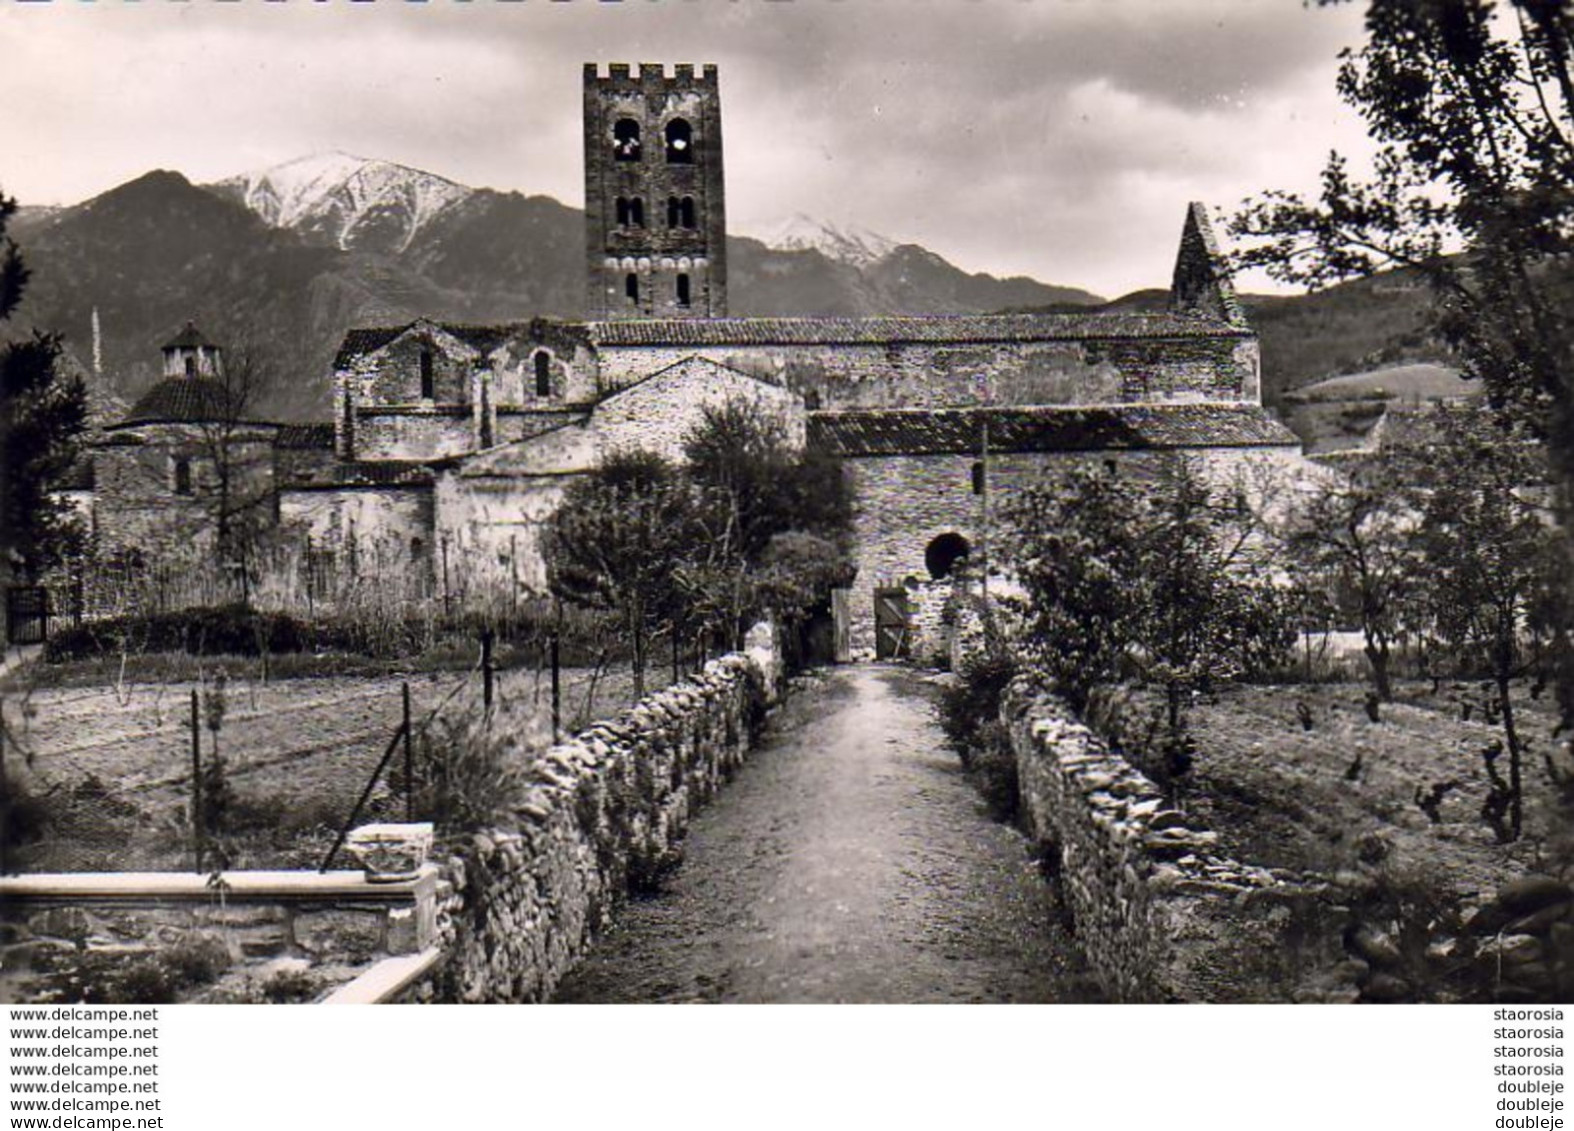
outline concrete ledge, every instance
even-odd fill
[[[441,948],[432,947],[418,953],[384,959],[350,982],[337,989],[320,1003],[328,1005],[352,1005],[381,1004],[391,1002],[430,972],[442,957]]]
[[[345,902],[391,903],[415,901],[435,888],[437,868],[429,863],[414,880],[384,883],[369,882],[361,871],[310,872],[302,871],[241,871],[221,873],[222,889],[210,885],[208,876],[195,873],[134,872],[122,873],[48,873],[0,877],[0,903],[15,901],[121,901],[210,902],[221,895],[225,901],[282,901],[301,900]]]

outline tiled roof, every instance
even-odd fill
[[[990,450],[1000,452],[1037,452],[1299,445],[1297,437],[1258,405],[1180,404],[1084,407],[811,412],[807,429],[810,445],[840,457],[971,453],[980,450],[984,422],[988,422]]]
[[[305,424],[289,424],[281,426],[277,435],[276,446],[283,449],[332,450],[335,443],[335,426],[331,423],[309,423]]]
[[[184,348],[213,348],[214,344],[207,339],[196,327],[193,322],[188,321],[182,331],[162,347],[163,351]]]
[[[1210,317],[1177,313],[1053,313],[1045,314],[790,318],[784,317],[746,317],[715,319],[641,319],[557,324],[582,327],[594,344],[613,346],[673,345],[677,346],[742,345],[849,344],[1050,341],[1056,340],[1239,337],[1251,332]],[[336,369],[385,346],[417,324],[413,322],[398,326],[348,330],[335,359]],[[484,352],[529,329],[529,322],[481,326],[432,322],[433,326]]]
[[[396,461],[357,461],[335,463],[325,468],[299,469],[291,479],[282,485],[286,489],[327,489],[331,488],[397,486],[405,487],[428,486],[433,482],[433,474],[430,467],[424,464]]]
[[[586,324],[593,341],[601,345],[709,345],[880,344],[888,342],[933,343],[1240,336],[1248,332],[1211,318],[1168,313],[1142,314],[1056,313],[1042,314],[835,318],[748,318],[603,321]]]
[[[230,391],[221,381],[207,377],[181,377],[166,378],[155,385],[138,400],[120,424],[234,422],[245,416],[234,408]]]
[[[361,328],[348,330],[334,359],[334,368],[343,368],[356,358],[380,349],[405,333],[419,323],[411,322],[399,326]],[[483,353],[491,351],[525,327],[525,323],[491,325],[476,325],[430,322],[431,326],[460,340]]]

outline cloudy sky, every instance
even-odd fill
[[[1360,124],[1332,92],[1338,50],[1360,40],[1360,5],[1307,9],[1295,0],[561,0],[326,3],[58,1],[0,7],[0,188],[26,203],[74,203],[159,166],[202,182],[330,149],[414,165],[471,185],[550,195],[577,207],[582,201],[580,69],[584,61],[716,62],[721,72],[730,228],[757,235],[797,211],[926,245],[967,269],[1031,276],[1111,294],[1166,282],[1186,200],[1227,208],[1265,187],[1310,188],[1329,148],[1364,153]]]

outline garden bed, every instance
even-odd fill
[[[191,798],[190,679],[195,656],[144,656],[138,662],[187,676],[174,682],[86,681],[92,661],[74,665],[76,678],[40,688],[30,676],[51,674],[51,667],[34,667],[10,678],[3,700],[9,736],[5,751],[6,780],[28,797],[12,815],[23,842],[8,851],[8,871],[190,870],[194,865],[189,815]],[[417,726],[437,707],[449,714],[480,711],[481,677],[458,670],[262,680],[258,661],[224,657],[202,661],[204,673],[227,672],[226,711],[218,739],[234,799],[220,844],[231,868],[316,868],[402,719],[402,685],[409,681]],[[621,667],[601,673],[592,697],[589,669],[565,669],[561,674],[563,726],[617,715],[631,703],[632,675]],[[550,673],[525,668],[497,673],[497,699],[550,712]],[[384,775],[361,819],[400,818],[404,804]],[[203,761],[211,757],[213,735],[202,726]]]
[[[1474,902],[1521,874],[1552,869],[1565,853],[1569,814],[1543,762],[1557,717],[1552,693],[1532,699],[1526,685],[1516,686],[1514,704],[1521,734],[1533,745],[1524,765],[1524,836],[1514,844],[1501,844],[1480,812],[1491,785],[1480,751],[1503,735],[1500,726],[1483,720],[1486,697],[1479,684],[1402,680],[1394,703],[1381,705],[1376,723],[1367,716],[1367,685],[1352,682],[1279,686],[1236,685],[1197,700],[1188,712],[1189,729],[1196,742],[1195,762],[1179,793],[1183,806],[1220,835],[1220,851],[1252,864],[1331,875],[1377,853],[1387,873],[1457,900]],[[1154,748],[1147,722],[1162,708],[1159,695],[1126,690],[1103,700],[1094,714],[1134,761],[1151,767]],[[1450,781],[1431,818],[1417,800]],[[1506,755],[1499,760],[1498,772],[1508,775]],[[1310,718],[1310,728],[1301,722],[1301,704]]]

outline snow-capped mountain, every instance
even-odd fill
[[[341,249],[402,253],[426,226],[448,209],[472,196],[472,189],[427,172],[384,161],[367,159],[339,152],[327,152],[296,159],[274,167],[226,179],[208,187],[237,199],[273,227],[286,228]]]
[[[899,245],[890,238],[855,225],[840,226],[830,222],[819,220],[802,213],[797,213],[771,227],[761,240],[772,249],[790,251],[816,250],[830,259],[862,269],[882,260]]]

